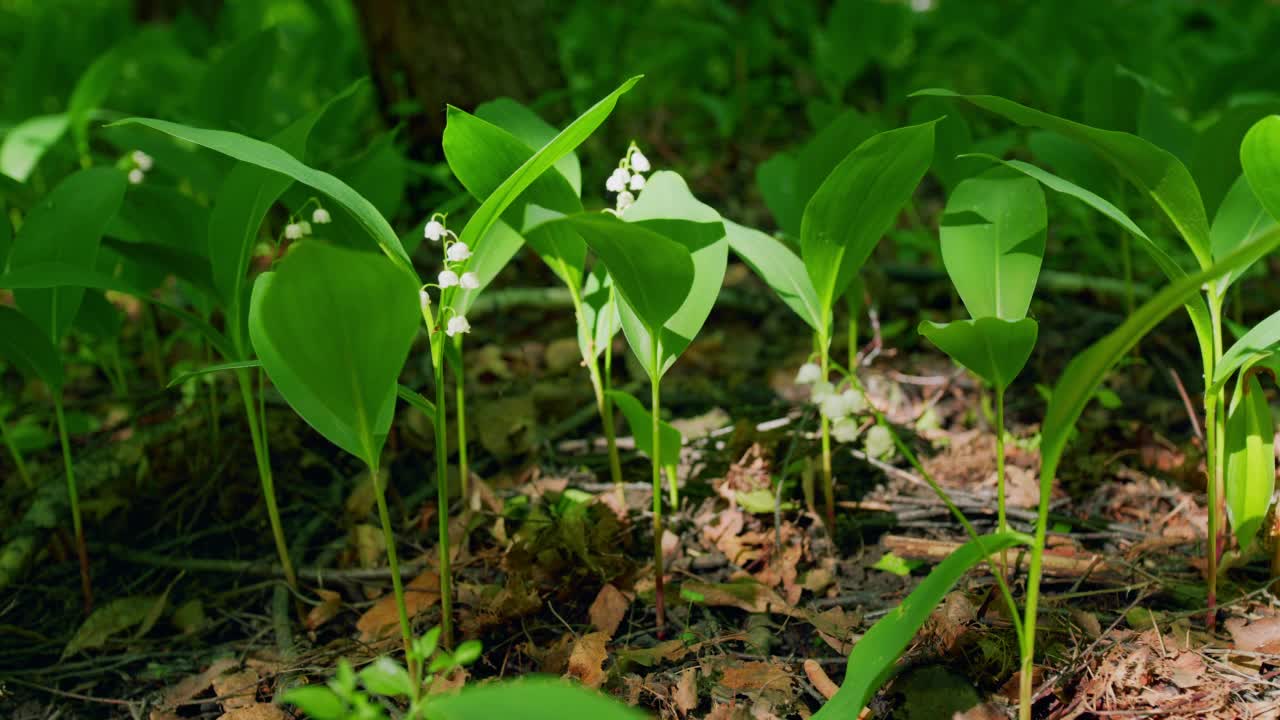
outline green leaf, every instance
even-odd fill
[[[66,113],[33,117],[21,122],[6,133],[0,147],[0,172],[19,182],[25,183],[47,150],[56,144],[66,133],[69,119]]]
[[[180,385],[190,380],[207,375],[236,370],[258,368],[262,366],[261,360],[251,360],[228,362],[211,365],[178,374],[171,379],[166,386],[167,389]]]
[[[719,294],[727,264],[728,244],[718,212],[694,198],[682,177],[672,171],[661,171],[651,175],[641,196],[622,216],[626,221],[652,230],[683,245],[690,253],[694,268],[694,281],[678,309],[660,326],[649,326],[631,306],[625,293],[619,308],[623,330],[633,351],[651,378],[660,377],[669,369],[701,330]],[[652,367],[652,328],[661,327],[659,368]],[[651,283],[664,283],[660,276],[649,279]]]
[[[105,101],[122,69],[123,59],[118,49],[112,49],[99,56],[80,77],[69,99],[67,111],[67,121],[78,151],[82,158],[89,156],[89,146],[88,131],[93,112]]]
[[[406,669],[389,657],[383,656],[361,669],[358,676],[364,687],[375,694],[387,696],[410,696],[413,692],[413,684]]]
[[[903,577],[909,576],[913,570],[919,567],[923,562],[919,560],[906,560],[889,551],[883,555],[876,563],[872,565],[873,568]]]
[[[919,332],[948,354],[951,358],[978,376],[989,385],[1000,390],[1006,389],[1023,369],[1034,347],[1038,332],[1038,325],[1034,319],[1005,320],[991,316],[943,324],[926,321],[920,324]]]
[[[544,120],[536,113],[513,99],[504,97],[483,103],[476,108],[475,115],[505,130],[525,143],[532,151],[549,143],[559,133],[558,129]],[[555,162],[554,167],[568,182],[576,194],[581,195],[582,182],[580,161],[575,153],[569,152]]]
[[[145,118],[129,118],[114,125],[137,124],[212,150],[237,160],[248,163],[285,175],[326,195],[352,215],[363,229],[387,255],[407,269],[412,266],[395,232],[373,204],[335,176],[308,166],[280,147],[239,134],[225,131],[201,129],[161,120]]]
[[[606,267],[620,295],[647,326],[660,328],[683,304],[694,282],[694,264],[691,254],[685,245],[636,223],[628,223],[608,213],[584,213],[553,221],[571,223]]]
[[[1247,179],[1242,174],[1230,188],[1220,205],[1211,227],[1211,248],[1215,259],[1225,257],[1238,248],[1252,241],[1266,231],[1275,226],[1276,222],[1263,207],[1254,194]],[[1222,277],[1213,285],[1219,297],[1223,297],[1228,289],[1249,268],[1240,268]]]
[[[892,226],[902,208],[910,201],[916,187],[931,164],[933,152],[933,122],[880,133],[863,142],[836,167],[813,195],[805,209],[801,229],[801,255],[823,311],[821,319],[827,322],[830,310],[865,262],[880,239]]]
[[[941,253],[945,267],[965,306],[973,318],[996,318],[1015,322],[1025,317],[1035,288],[1045,248],[1047,217],[1044,195],[1038,181],[997,168],[958,184],[948,200],[940,228]]]
[[[536,152],[495,189],[486,198],[469,221],[459,237],[472,248],[488,233],[489,229],[519,195],[562,157],[576,148],[600,126],[613,110],[621,96],[632,88],[641,76],[636,76],[626,81],[617,89],[599,101],[571,123],[553,139]]]
[[[377,255],[312,241],[298,242],[272,272],[261,274],[255,283],[250,307],[249,327],[251,343],[272,382],[299,415],[332,442],[376,468],[392,420],[399,376],[420,321],[417,279],[412,274]]]
[[[1257,122],[1246,135],[1240,149],[1240,158],[1243,169],[1253,193],[1274,219],[1280,220],[1280,115],[1271,115]]]
[[[226,311],[228,332],[241,354],[248,352],[245,333],[247,318],[246,278],[253,250],[264,218],[273,205],[293,182],[292,178],[255,163],[242,161],[232,167],[217,194],[208,221],[208,254],[214,283],[221,296]],[[273,138],[270,143],[294,157],[304,157],[312,130],[321,118],[332,108],[352,97],[365,84],[363,80],[353,84],[331,99],[323,106],[300,118]]]
[[[596,263],[586,277],[582,289],[582,318],[578,325],[578,334],[579,346],[584,358],[597,358],[602,354],[621,329],[621,319],[614,293],[613,282],[603,263]]]
[[[1254,542],[1266,517],[1275,487],[1276,462],[1274,445],[1275,428],[1269,404],[1256,375],[1247,374],[1237,390],[1226,426],[1226,459],[1225,494],[1230,522],[1242,552],[1246,552]]]
[[[816,292],[800,258],[780,241],[759,231],[725,220],[724,224],[728,241],[733,251],[778,294],[779,298],[815,331],[822,326],[821,313]]]
[[[1042,425],[1041,444],[1042,463],[1040,481],[1042,497],[1051,492],[1053,479],[1074,425],[1090,399],[1109,371],[1135,344],[1176,308],[1195,295],[1203,285],[1237,268],[1247,266],[1280,245],[1279,227],[1208,268],[1171,283],[1136,310],[1116,329],[1073,358],[1056,384]]]
[[[641,712],[600,694],[557,678],[530,675],[518,680],[468,686],[458,694],[433,697],[431,701],[431,715],[436,720],[491,720],[495,718],[520,718],[524,720],[561,720],[568,717],[598,720],[643,720],[646,716]]]
[[[16,238],[8,263],[12,272],[46,263],[59,263],[90,269],[95,265],[102,234],[107,224],[119,209],[127,186],[125,174],[113,168],[94,168],[76,172],[59,183],[27,216]],[[41,289],[25,289],[14,292],[18,305],[55,343],[63,337],[73,322],[84,292],[84,288],[68,285]]]
[[[1236,341],[1222,356],[1215,366],[1211,390],[1219,391],[1237,370],[1273,353],[1280,342],[1280,312],[1279,310],[1258,323]]]
[[[936,96],[962,99],[1020,125],[1050,130],[1085,144],[1103,156],[1136,186],[1149,196],[1170,219],[1204,268],[1212,264],[1209,240],[1209,224],[1199,191],[1189,171],[1175,156],[1136,136],[1122,132],[1098,129],[1036,110],[1000,97],[987,95],[962,95],[941,88],[918,91],[912,96]]]
[[[622,412],[626,419],[634,439],[637,450],[651,457],[653,452],[652,414],[634,397],[626,392],[618,390],[610,390],[607,394]],[[683,440],[681,433],[675,427],[664,421],[659,421],[661,448],[660,466],[669,466],[678,464]]]
[[[397,387],[397,395],[403,400],[424,413],[428,420],[434,423],[435,419],[435,405],[420,393],[400,383]]]
[[[9,257],[13,244],[13,230],[3,198],[0,198],[0,274],[6,269]]]
[[[473,289],[460,289],[452,298],[453,306],[459,314],[466,315],[479,296],[493,281],[524,244],[524,238],[506,223],[500,221],[494,224],[479,246],[473,250],[472,255],[466,264],[465,269],[476,274],[478,287]]]
[[[28,377],[37,377],[45,381],[54,392],[60,391],[63,383],[63,366],[60,352],[43,330],[17,309],[0,304],[0,356],[9,361]]]
[[[288,689],[279,698],[280,703],[293,705],[300,709],[312,720],[345,720],[347,716],[347,709],[345,704],[334,691],[327,687],[318,685],[308,685]]]
[[[1031,538],[1019,533],[1008,532],[982,536],[963,545],[935,567],[899,606],[877,622],[855,645],[847,660],[846,676],[838,692],[813,716],[814,720],[840,720],[857,717],[874,693],[893,673],[896,661],[943,598],[964,574],[993,554],[1020,544],[1030,544]]]
[[[1217,210],[1231,187],[1242,172],[1239,155],[1240,146],[1248,130],[1260,120],[1268,115],[1280,112],[1280,102],[1269,100],[1237,105],[1226,108],[1213,124],[1201,132],[1195,150],[1190,169],[1198,185],[1206,207],[1211,215]]]
[[[276,103],[272,102],[270,82],[272,74],[262,69],[273,67],[279,47],[278,32],[275,28],[267,28],[246,37],[224,51],[208,66],[193,95],[190,114],[200,122],[213,127],[227,128],[252,134],[264,131],[274,119],[273,114]]]
[[[166,596],[134,596],[119,598],[94,610],[80,627],[64,649],[61,658],[66,658],[80,651],[101,648],[113,637],[122,633],[130,628],[144,624],[152,613],[157,603],[165,603]]]

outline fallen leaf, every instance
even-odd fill
[[[168,689],[164,694],[160,704],[160,708],[150,713],[150,720],[172,720],[178,716],[171,711],[202,694],[211,687],[214,678],[219,676],[236,666],[236,661],[230,658],[224,658],[215,661],[206,669],[198,674],[186,677]]]
[[[709,606],[733,607],[752,613],[772,612],[792,616],[803,616],[802,612],[788,606],[778,594],[766,586],[752,579],[744,579],[733,582],[714,584],[697,581],[687,581],[681,585],[681,594],[688,593],[700,598],[699,602]]]
[[[819,693],[829,700],[835,695],[839,688],[830,678],[818,662],[811,659],[806,659],[803,664],[804,671],[810,682]]]
[[[697,689],[698,667],[690,667],[680,673],[678,680],[672,691],[672,701],[682,716],[686,716],[698,706]]]
[[[364,523],[355,525],[351,528],[349,541],[354,551],[358,567],[367,569],[379,567],[386,556],[386,548],[385,539],[380,528],[371,524]]]
[[[606,584],[601,589],[588,611],[591,622],[596,628],[611,639],[624,618],[630,603],[630,598],[611,584]]]
[[[135,626],[144,625],[155,614],[154,609],[158,603],[163,605],[166,596],[132,596],[114,600],[110,603],[97,609],[87,618],[67,645],[62,654],[64,659],[79,651],[101,648],[113,637]]]
[[[989,703],[984,703],[975,706],[963,712],[958,712],[954,714],[952,720],[1005,720],[1008,716]]]
[[[342,597],[338,592],[321,589],[316,589],[316,594],[321,598],[321,602],[310,609],[305,619],[305,626],[309,631],[314,631],[335,617],[341,609]]]
[[[752,693],[767,690],[785,693],[790,693],[793,680],[787,669],[779,664],[767,662],[749,662],[725,668],[719,682],[721,686],[737,691]]]
[[[1224,624],[1231,635],[1237,649],[1248,652],[1255,652],[1269,654],[1280,654],[1280,616],[1271,616],[1249,622],[1241,618],[1230,618]]]
[[[229,710],[219,717],[218,720],[288,720],[288,717],[280,707],[273,704],[259,703],[249,705]]]
[[[213,678],[212,684],[217,701],[227,711],[256,704],[257,687],[260,680],[259,674],[252,669],[246,669],[239,672],[223,674]]]
[[[394,594],[387,593],[359,618],[356,625],[363,642],[370,642],[393,635],[398,629],[399,616]],[[415,578],[404,588],[406,608],[410,619],[439,602],[440,598],[438,573],[432,571],[426,571]]]
[[[582,636],[575,643],[569,659],[566,676],[575,678],[583,684],[591,688],[599,688],[604,681],[606,676],[603,666],[607,653],[606,646],[609,638],[604,632],[593,632]]]
[[[662,540],[662,550],[664,558],[670,561],[674,559],[679,549],[680,541],[679,537],[669,530],[664,529]]]
[[[458,667],[446,674],[435,676],[428,691],[428,695],[440,695],[454,692],[460,689],[464,686],[466,681],[470,676],[466,668]]]
[[[861,617],[856,613],[850,613],[839,607],[834,607],[819,613],[811,612],[804,617],[818,632],[821,639],[837,652],[846,655],[850,652],[858,636],[854,631],[861,623]]]

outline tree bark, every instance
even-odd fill
[[[457,0],[358,0],[354,3],[364,38],[371,74],[380,98],[380,106],[388,124],[395,125],[408,118],[408,129],[416,147],[436,148],[446,121],[446,103],[470,110],[480,103],[503,95],[528,104],[545,92],[562,86],[552,29],[555,25],[549,3],[539,0],[491,0],[480,3]]]

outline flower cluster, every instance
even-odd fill
[[[433,242],[442,242],[444,253],[444,269],[439,273],[436,284],[428,284],[420,290],[420,303],[424,313],[428,311],[431,301],[427,288],[435,287],[442,291],[449,288],[456,287],[466,290],[479,289],[479,283],[476,273],[468,271],[459,272],[471,255],[470,248],[452,231],[445,226],[446,216],[436,212],[424,226],[424,237]],[[464,315],[454,315],[447,320],[444,328],[446,335],[452,337],[460,333],[467,333],[472,329]]]
[[[153,158],[146,153],[140,150],[134,150],[129,157],[130,162],[132,166],[128,174],[128,179],[131,184],[137,185],[142,183],[145,178],[145,174],[153,168]]]
[[[633,141],[629,147],[626,154],[617,167],[605,182],[607,192],[617,193],[615,211],[620,214],[635,202],[635,193],[641,191],[645,186],[645,178],[641,173],[648,172],[651,168],[651,164]]]
[[[796,383],[811,385],[811,401],[817,405],[822,416],[831,422],[832,437],[838,441],[846,443],[854,441],[859,433],[859,424],[856,417],[867,409],[866,399],[860,391],[851,387],[840,392],[836,392],[836,387],[824,377],[820,367],[816,363],[809,362],[802,366],[796,375]]]
[[[331,217],[328,211],[318,205],[311,215],[311,221],[301,220],[296,219],[286,225],[284,232],[285,238],[291,240],[296,240],[312,234],[312,223],[319,225],[331,223]]]

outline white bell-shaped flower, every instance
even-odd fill
[[[302,225],[298,223],[290,223],[285,226],[284,234],[287,239],[292,240],[296,240],[302,238],[304,234]]]
[[[478,276],[473,272],[464,272],[460,278],[460,287],[464,289],[478,289],[479,287]]]
[[[646,182],[644,176],[637,174],[631,176],[628,186],[630,190],[635,191],[643,190]]]
[[[131,153],[131,158],[135,165],[144,172],[151,170],[153,166],[153,158],[146,153],[140,150],[136,150]]]
[[[312,235],[312,228],[310,223],[306,221],[299,221],[298,225],[301,229],[303,236]]]
[[[637,149],[632,152],[630,159],[630,164],[633,170],[643,173],[648,172],[651,168],[649,161],[642,152]]]
[[[145,175],[144,171],[138,168],[133,168],[128,174],[128,181],[132,184],[137,185],[143,182]]]
[[[331,217],[328,211],[321,207],[317,207],[312,214],[311,221],[316,224],[327,224],[331,222]]]
[[[819,380],[812,385],[810,398],[813,403],[820,403],[827,398],[834,395],[834,387],[829,381],[823,380]]]
[[[458,286],[460,281],[458,274],[452,270],[447,270],[447,269],[439,273],[438,278],[438,284],[443,289]]]
[[[629,174],[624,168],[616,168],[606,181],[606,189],[610,192],[618,193],[626,189],[629,178]]]
[[[831,432],[832,437],[838,442],[845,443],[851,443],[856,440],[859,434],[859,423],[852,417],[844,417],[837,421],[832,425]]]
[[[427,289],[424,288],[419,290],[419,298],[420,308],[425,312],[431,307],[431,300],[430,295]]]
[[[859,391],[851,388],[844,391],[841,395],[848,409],[848,414],[853,415],[863,413],[867,408],[867,403],[864,395]]]
[[[446,253],[446,259],[450,262],[462,262],[471,257],[471,253],[466,243],[460,242],[456,242],[448,246]]]
[[[443,224],[437,220],[432,219],[425,225],[424,232],[424,237],[429,240],[434,241],[439,241],[445,236],[446,230]]]
[[[446,334],[451,337],[461,333],[467,333],[472,329],[464,315],[455,315],[448,320],[446,328]]]
[[[630,192],[625,190],[618,194],[616,202],[616,208],[618,212],[622,212],[632,205],[635,201],[634,195]]]
[[[795,384],[808,384],[815,383],[822,379],[822,372],[820,367],[817,363],[807,362],[799,368],[795,380]]]

